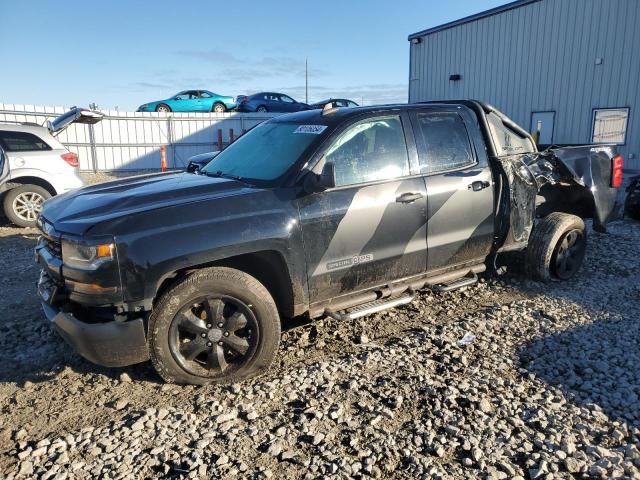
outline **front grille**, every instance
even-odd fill
[[[62,260],[62,249],[60,241],[43,236],[42,239],[44,247],[55,257]]]

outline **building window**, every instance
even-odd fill
[[[592,143],[607,143],[621,145],[626,143],[626,134],[629,112],[629,108],[609,108],[605,109],[594,109]]]

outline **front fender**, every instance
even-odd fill
[[[119,220],[114,225],[101,227],[95,231],[120,231],[116,235],[117,252],[121,270],[125,302],[138,305],[142,302],[147,308],[151,305],[159,287],[164,280],[178,272],[201,267],[244,254],[269,251],[275,252],[283,258],[294,286],[293,301],[297,304],[307,303],[306,271],[298,213],[289,199],[269,190],[256,192],[248,197],[211,200],[159,209]]]

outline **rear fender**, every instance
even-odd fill
[[[544,151],[529,165],[539,185],[540,193],[544,200],[538,207],[537,212],[540,217],[552,211],[561,211],[578,215],[584,218],[593,218],[593,226],[596,231],[605,232],[607,222],[614,218],[619,206],[617,200],[618,189],[611,187],[612,167],[612,160],[617,154],[615,146],[610,145],[569,147]]]

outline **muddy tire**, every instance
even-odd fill
[[[263,373],[273,361],[279,345],[281,329],[279,315],[274,301],[267,289],[255,278],[238,270],[222,267],[215,267],[201,270],[191,275],[165,292],[155,306],[149,320],[149,346],[151,361],[160,376],[168,383],[192,384],[233,383]]]
[[[5,193],[3,201],[3,207],[5,215],[12,223],[21,227],[35,227],[37,216],[41,211],[43,203],[52,196],[51,193],[42,187],[36,185],[27,184],[12,189]]]
[[[586,249],[587,234],[583,220],[577,216],[558,212],[554,212],[535,223],[525,254],[527,274],[532,278],[543,282],[568,280],[576,274],[583,261]]]

